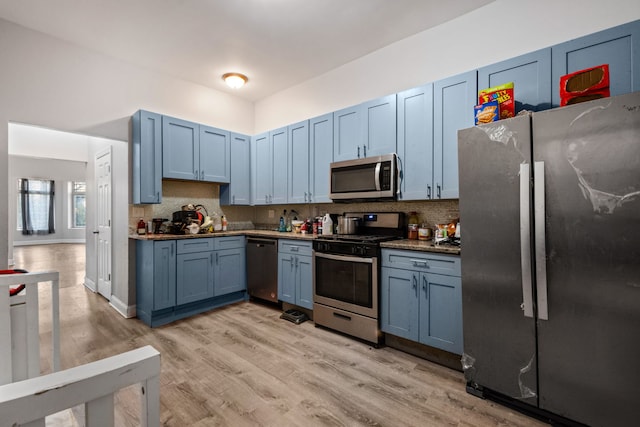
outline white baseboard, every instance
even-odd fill
[[[42,245],[50,244],[73,243],[78,243],[85,244],[87,240],[83,239],[57,239],[55,240],[43,240],[21,241],[15,241],[14,239],[13,245],[14,247],[19,246]]]
[[[124,303],[120,300],[113,294],[111,297],[110,305],[124,317],[127,318],[131,318],[136,317],[136,306],[129,306]]]
[[[94,281],[85,276],[84,282],[85,286],[93,292],[97,292],[97,287]]]

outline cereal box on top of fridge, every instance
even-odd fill
[[[480,90],[478,94],[478,104],[484,104],[491,101],[496,101],[499,103],[500,119],[510,118],[515,116],[514,82],[510,82],[502,85]]]

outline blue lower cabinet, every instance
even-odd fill
[[[452,255],[431,254],[418,252],[384,249],[383,253],[381,287],[381,331],[457,354],[462,354],[462,308],[460,268],[459,257]],[[399,268],[389,267],[390,264],[405,265],[405,261],[411,261],[412,268]],[[446,265],[453,268],[440,268],[445,274],[435,274],[427,271]]]
[[[381,294],[381,327],[382,331],[404,338],[415,341],[419,340],[419,321],[417,281],[416,275],[420,274],[412,271],[386,267],[382,269]]]
[[[179,254],[177,257],[177,294],[176,301],[178,305],[190,303],[213,297],[215,292],[213,290],[214,276],[213,262],[214,252],[202,252],[198,253]]]
[[[162,325],[219,307],[246,299],[246,284],[244,236],[157,241],[148,240],[136,242],[136,303],[137,317],[149,326],[154,327]]]
[[[215,251],[215,263],[214,296],[219,296],[246,290],[246,256],[244,247],[241,248],[227,249]]]
[[[282,301],[302,307],[311,310],[313,309],[313,287],[311,246],[311,242],[304,242],[293,240],[284,240],[280,239],[278,243],[279,248],[278,255],[278,299]]]

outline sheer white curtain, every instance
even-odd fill
[[[24,235],[41,234],[50,234],[55,233],[55,220],[54,216],[55,206],[54,202],[55,192],[55,182],[47,180],[23,179],[18,180],[20,200],[19,213],[20,224]]]

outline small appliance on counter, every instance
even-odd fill
[[[186,228],[193,222],[200,220],[198,214],[195,210],[182,210],[180,211],[175,211],[173,214],[172,225],[173,223],[173,233],[178,234],[184,233]]]

